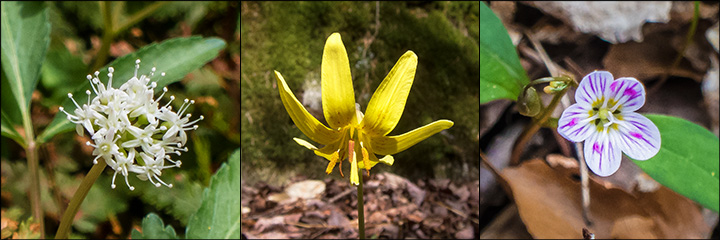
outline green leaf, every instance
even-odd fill
[[[240,149],[236,149],[230,156],[227,164],[223,164],[211,180],[210,187],[203,192],[203,200],[201,206],[196,213],[191,218],[187,226],[186,233],[186,238],[205,239],[240,239]]]
[[[144,47],[136,52],[120,57],[100,70],[100,80],[107,85],[107,67],[114,67],[113,86],[117,88],[134,76],[135,66],[135,59],[141,59],[138,75],[149,75],[152,67],[156,67],[157,71],[151,81],[157,81],[156,93],[168,84],[176,82],[192,71],[199,68],[216,57],[219,51],[225,47],[225,42],[218,38],[204,38],[196,36],[185,38],[176,38]],[[67,116],[61,111],[38,138],[39,143],[45,142],[55,135],[64,132],[74,129],[75,125],[67,120]],[[72,95],[79,105],[87,102],[86,90],[91,89],[89,81],[85,81]],[[76,107],[69,99],[65,99],[62,105],[67,111],[72,113]],[[167,74],[163,77],[159,75],[163,72]]]
[[[718,162],[720,157],[719,140],[714,134],[704,128],[689,121],[680,118],[669,116],[648,114],[647,116],[659,129],[661,136],[661,147],[657,155],[646,161],[633,160],[638,166],[656,181],[680,194],[685,196],[718,213],[719,202],[720,174]]]
[[[22,120],[29,128],[30,120],[29,106],[32,94],[37,84],[38,77],[50,40],[50,24],[48,20],[48,11],[45,7],[43,2],[10,2],[3,1],[0,6],[1,42],[1,57],[3,76],[3,81],[7,81],[16,105],[12,109],[17,109],[22,116]],[[3,100],[3,110],[6,104]]]
[[[24,138],[14,129],[13,122],[7,117],[5,112],[4,109],[1,112],[2,121],[1,122],[1,128],[0,128],[2,135],[3,136],[7,137],[15,141],[19,144],[24,147],[26,147],[26,143]]]
[[[143,219],[142,224],[142,234],[134,228],[131,234],[132,239],[178,239],[175,231],[173,227],[169,225],[166,227],[160,217],[154,213],[150,213]]]
[[[505,28],[497,17],[485,3],[481,1],[480,8],[480,102],[481,104],[498,99],[509,99],[515,101],[518,97],[522,90],[524,85],[528,84],[529,80],[520,62],[516,51]]]
[[[131,183],[136,189],[127,193],[130,194],[139,194],[143,202],[152,205],[180,221],[183,225],[187,225],[187,222],[190,218],[197,210],[201,203],[201,197],[200,193],[204,190],[202,185],[196,181],[191,181],[185,173],[181,172],[173,176],[173,188],[160,187],[160,188],[146,182],[140,182],[139,180],[131,179]]]

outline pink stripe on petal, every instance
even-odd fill
[[[559,134],[570,141],[574,142],[578,142],[583,141],[589,137],[589,135],[593,133],[591,124],[582,120],[589,118],[588,111],[584,107],[579,104],[573,104],[568,108],[564,110],[558,122],[558,126],[557,130]]]
[[[646,160],[656,155],[660,148],[661,144],[661,136],[657,127],[646,117],[634,112],[627,112],[624,117],[628,124],[624,124],[619,128],[620,146],[621,150],[630,157],[637,160]]]

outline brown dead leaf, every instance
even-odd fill
[[[455,184],[451,184],[448,188],[452,191],[454,195],[458,196],[460,202],[466,202],[470,196],[470,193],[468,189],[467,185],[461,185],[457,187],[456,188]]]
[[[428,217],[422,221],[423,225],[431,228],[437,231],[439,230],[443,223],[443,219],[442,218],[434,217]]]
[[[677,51],[673,49],[672,40],[674,34],[663,31],[649,33],[643,43],[631,42],[611,45],[603,60],[603,64],[608,71],[612,72],[615,77],[634,77],[642,82],[654,78],[661,76],[670,70],[670,75],[693,79],[699,82],[702,80],[703,74],[696,71],[687,60],[683,60],[676,68],[670,69],[674,59],[677,55]]]
[[[380,212],[374,212],[369,216],[371,217],[367,218],[366,223],[382,223],[389,222],[389,220],[387,216],[384,213]]]
[[[407,219],[413,222],[420,222],[425,218],[425,214],[419,211],[416,211],[411,214],[407,215]]]
[[[643,234],[642,238],[700,238],[708,234],[711,229],[704,222],[700,209],[695,203],[665,187],[651,193],[637,193],[637,198],[621,190],[615,189],[608,189],[591,180],[589,187],[591,200],[589,216],[593,224],[589,229],[598,239],[607,238],[624,238],[639,237],[634,234]],[[521,217],[534,238],[581,238],[584,225],[581,212],[580,183],[573,180],[552,169],[539,158],[522,163],[519,167],[507,168],[501,172],[508,180]],[[633,229],[652,229],[651,234],[636,232],[630,235],[620,227],[623,222],[633,224]],[[651,219],[650,223],[643,219]]]
[[[257,231],[259,233],[277,226],[281,227],[285,225],[284,217],[282,216],[274,216],[276,217],[268,218],[259,218],[257,222],[255,223],[254,227]]]
[[[466,225],[465,227],[461,229],[457,232],[454,235],[456,239],[470,239],[474,238],[474,228],[471,226],[473,225]]]
[[[343,214],[339,211],[332,211],[328,219],[328,225],[343,228],[349,228],[350,226],[350,220]]]

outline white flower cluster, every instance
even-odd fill
[[[108,68],[108,85],[104,85],[98,78],[99,72],[94,73],[95,77],[87,76],[96,95],[91,99],[91,92],[87,89],[88,103],[81,106],[72,98],[72,94],[67,94],[77,107],[74,115],[67,112],[60,106],[59,110],[65,113],[69,121],[77,124],[76,131],[81,137],[84,133],[83,128],[91,134],[94,144],[86,141],[86,144],[95,148],[93,155],[95,154],[94,165],[100,157],[115,171],[112,182],[111,187],[115,189],[115,178],[118,172],[123,175],[130,190],[135,190],[129,183],[127,178],[129,172],[136,173],[138,178],[144,181],[149,179],[157,188],[161,183],[169,188],[173,184],[167,184],[159,178],[163,169],[181,166],[181,161],[173,161],[168,154],[173,153],[181,156],[181,151],[188,151],[184,146],[187,140],[186,130],[194,130],[199,127],[193,124],[205,118],[201,116],[193,121],[188,120],[192,114],[182,115],[193,102],[186,98],[177,113],[172,111],[170,104],[176,97],[171,96],[168,103],[160,107],[158,102],[168,90],[163,87],[163,92],[156,100],[152,98],[157,82],[150,82],[150,77],[154,76],[155,70],[153,66],[150,76],[142,75],[137,77],[140,60],[136,62],[134,76],[117,89],[112,87],[113,67]],[[165,167],[165,160],[173,164]],[[156,183],[153,178],[160,182]]]

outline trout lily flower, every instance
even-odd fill
[[[76,124],[76,132],[82,136],[85,130],[91,134],[94,144],[86,141],[86,145],[96,148],[92,154],[96,156],[92,162],[96,165],[99,158],[103,160],[115,171],[110,188],[116,188],[115,179],[118,173],[122,174],[130,190],[134,190],[127,179],[129,173],[135,173],[139,179],[144,181],[148,180],[158,188],[161,184],[171,188],[173,184],[167,184],[159,178],[162,169],[180,167],[182,161],[173,161],[167,153],[172,153],[180,156],[182,151],[188,151],[184,146],[188,138],[185,131],[198,129],[196,123],[203,119],[203,115],[193,121],[189,120],[191,114],[182,116],[187,109],[194,101],[186,99],[177,113],[173,111],[170,103],[176,98],[172,95],[169,102],[161,107],[158,102],[168,90],[163,87],[163,92],[157,99],[153,99],[154,93],[157,83],[150,81],[156,70],[153,66],[149,77],[145,75],[138,76],[137,72],[139,68],[139,58],[136,62],[134,76],[116,89],[112,87],[113,67],[108,68],[108,82],[106,87],[98,78],[99,72],[95,72],[93,78],[90,74],[87,77],[96,96],[91,99],[91,90],[86,90],[88,102],[80,106],[69,92],[68,96],[75,105],[74,115],[67,112],[62,107],[58,109],[66,114],[69,121]],[[168,161],[173,165],[165,166],[164,160]],[[164,71],[161,76],[165,75]]]
[[[646,160],[654,156],[658,153],[661,143],[660,133],[654,123],[644,116],[634,112],[644,105],[646,92],[642,84],[634,78],[625,77],[616,79],[608,71],[594,71],[583,78],[579,85],[575,95],[576,103],[564,110],[558,122],[558,133],[570,141],[577,142],[585,141],[584,148],[584,157],[590,169],[598,175],[603,177],[611,175],[619,169],[621,161],[621,151],[629,157],[638,160]]]
[[[417,65],[417,57],[414,52],[408,51],[402,55],[375,92],[368,104],[365,115],[360,111],[359,105],[355,103],[353,87],[348,57],[339,33],[334,33],[327,38],[323,53],[321,67],[321,94],[323,113],[329,127],[324,125],[309,113],[291,91],[279,71],[274,71],[281,99],[294,124],[310,139],[325,146],[320,148],[302,139],[294,138],[296,142],[329,161],[326,171],[328,175],[339,162],[342,175],[342,161],[346,156],[351,165],[350,182],[359,185],[358,167],[369,170],[379,162],[390,165],[394,162],[393,154],[400,152],[433,135],[452,126],[454,122],[447,120],[439,120],[401,135],[387,136],[396,126],[403,112],[414,77]],[[379,159],[376,155],[385,155]]]

